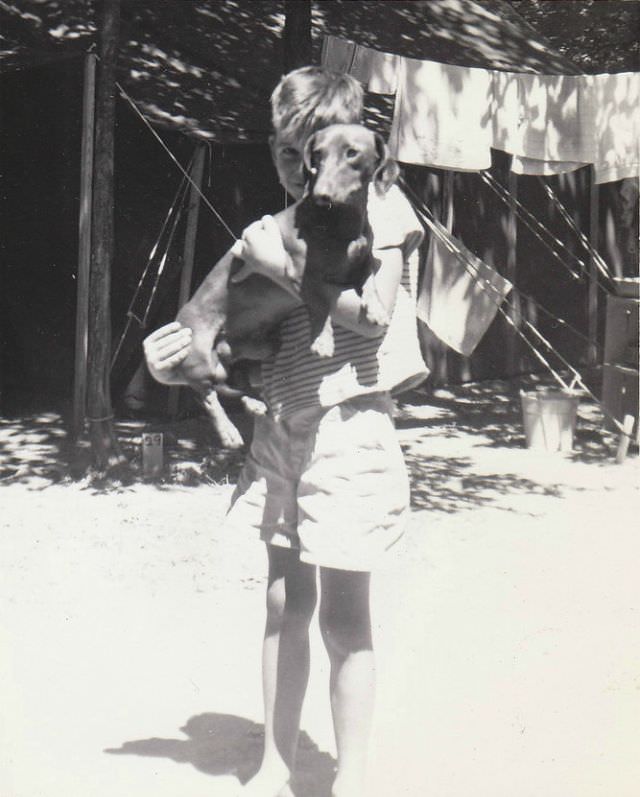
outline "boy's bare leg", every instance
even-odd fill
[[[372,641],[369,599],[370,573],[320,568],[321,592],[320,626],[331,664],[330,695],[338,758],[338,768],[332,791],[332,797],[359,797],[363,794],[367,752],[373,711],[375,688],[375,666]]]
[[[300,562],[296,550],[267,546],[269,561],[269,573],[267,591],[267,617],[263,647],[263,689],[265,724],[265,738],[263,759],[259,770],[240,793],[245,797],[287,797],[292,794],[288,785],[294,766],[299,733],[300,716],[309,676],[309,625],[316,605],[316,572],[314,567]]]

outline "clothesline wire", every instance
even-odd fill
[[[481,287],[486,291],[500,313],[526,343],[540,362],[545,366],[560,385],[566,390],[571,391],[574,384],[578,384],[583,391],[594,401],[603,413],[623,435],[629,436],[624,427],[604,406],[598,398],[587,386],[579,373],[539,332],[531,323],[523,319],[527,325],[540,340],[570,371],[574,377],[569,387],[528,338],[517,326],[512,318],[501,308],[502,296],[496,288],[487,280],[480,276],[477,267],[465,252],[455,245],[448,233],[445,235],[436,222],[430,210],[424,201],[418,198],[409,187],[402,184],[414,201],[414,207],[420,217],[427,225],[433,234],[454,254],[462,261],[465,268],[479,283]],[[500,300],[494,299],[497,294]]]
[[[130,328],[132,322],[134,319],[143,330],[146,326],[148,317],[161,275],[164,269],[180,215],[179,210],[183,204],[187,185],[187,180],[183,176],[161,226],[160,231],[149,254],[146,265],[140,277],[127,311],[127,320],[111,360],[111,369],[115,365],[125,338]],[[150,295],[141,319],[134,311],[134,307],[151,266],[155,262],[159,263]],[[156,261],[156,256],[162,243],[163,251],[160,261]],[[169,233],[165,236],[171,221],[171,226]]]

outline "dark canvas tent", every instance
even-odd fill
[[[0,5],[3,74],[0,86],[3,123],[3,214],[9,232],[3,243],[2,350],[5,400],[28,393],[68,395],[72,374],[83,54],[95,44],[97,2],[24,0]],[[242,2],[123,0],[118,79],[183,164],[188,162],[196,141],[210,142],[204,190],[236,233],[250,218],[277,209],[283,200],[268,162],[268,96],[282,70],[285,3],[276,1]],[[384,50],[462,65],[563,74],[573,67],[537,36],[508,3],[443,0],[436,2],[327,2],[312,3],[313,58],[318,63],[322,35],[332,33]],[[112,304],[114,336],[116,340],[125,323],[128,304],[180,180],[180,174],[128,105],[120,100],[116,142],[116,256]],[[456,175],[455,205],[458,234],[479,254],[501,266],[506,258],[505,210],[479,191],[472,175]],[[527,255],[520,277],[526,290],[538,290],[585,328],[585,297],[547,264],[526,236],[519,243]],[[437,375],[444,380],[507,374],[502,331],[497,321],[470,364],[430,347]],[[196,282],[229,243],[229,236],[215,219],[203,209],[196,252]],[[149,319],[151,326],[174,313],[180,246],[174,248],[161,297]],[[442,196],[444,174],[416,167],[407,170],[411,184],[435,206]],[[586,178],[579,176],[566,184],[566,194],[582,223],[588,218]],[[370,96],[368,120],[385,132],[390,118],[391,98]],[[530,365],[519,357],[509,366],[517,370]],[[578,355],[582,344],[567,342]],[[622,258],[620,268],[628,268],[628,258]]]

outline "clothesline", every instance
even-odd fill
[[[556,174],[570,171],[593,163],[595,183],[608,182],[640,174],[638,143],[640,136],[640,72],[590,75],[546,75],[511,72],[475,67],[467,67],[387,53],[334,36],[326,36],[323,42],[322,62],[326,67],[352,74],[372,92],[396,96],[389,142],[392,155],[399,161],[462,171],[479,171],[491,165],[491,147],[513,154],[512,169],[520,174]]]

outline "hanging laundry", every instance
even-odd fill
[[[640,175],[640,72],[613,74],[600,74],[592,76],[591,114],[596,147],[596,153],[594,161],[596,183],[603,183]]]
[[[400,161],[462,171],[476,171],[489,168],[491,164],[490,148],[492,139],[490,105],[492,84],[491,73],[485,69],[457,66],[408,58],[400,58],[398,72],[398,87],[393,120],[389,140],[390,153]]]
[[[493,146],[532,161],[579,163],[588,163],[593,161],[595,153],[595,143],[591,123],[591,76],[555,76],[494,71],[492,107],[493,127]],[[547,166],[548,171],[539,171],[531,173],[558,173],[566,167]]]
[[[350,74],[362,83],[365,88],[372,93],[385,94],[392,94],[396,93],[398,67],[400,56],[375,50],[375,49],[333,36],[325,36],[323,41],[322,58],[322,65],[329,69]]]
[[[512,152],[517,140],[519,109],[518,73],[491,70],[491,103],[490,108],[492,123],[492,147],[508,152]]]
[[[428,251],[424,277],[419,293],[417,307],[417,317],[428,325],[435,335],[452,348],[465,356],[471,355],[486,332],[504,299],[512,288],[512,284],[471,252],[458,240],[452,236],[442,224],[436,221],[429,221],[432,233]]]

